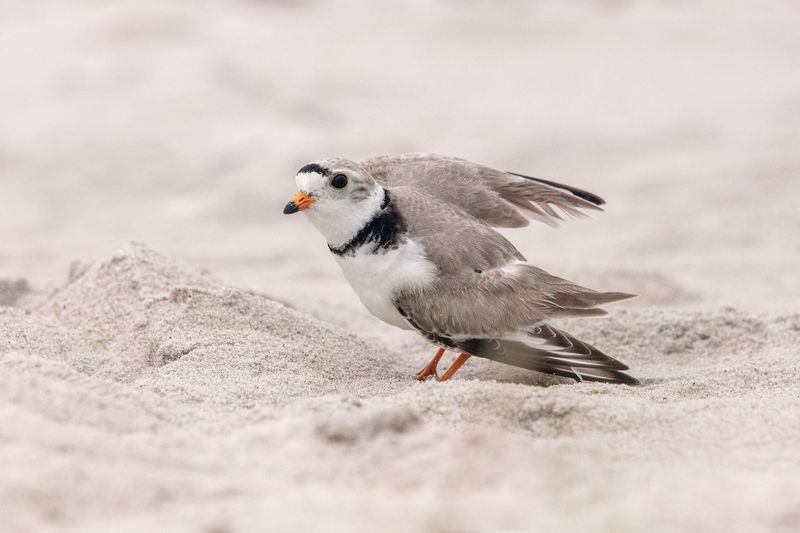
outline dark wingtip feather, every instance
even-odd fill
[[[561,331],[546,324],[543,324],[527,334],[532,338],[538,339],[541,344],[537,346],[511,339],[467,339],[456,344],[460,349],[470,354],[526,369],[573,379],[577,381],[588,381],[634,385],[639,385],[638,380],[622,371],[629,369],[627,365],[607,355],[596,348],[577,339],[568,333]]]
[[[620,372],[625,379],[626,380],[622,381],[624,384],[634,386],[640,386],[641,384],[639,380],[629,375]]]
[[[602,376],[595,376],[594,379],[584,379],[584,381],[594,381],[604,383],[622,384],[632,386],[639,386],[640,384],[639,380],[624,372],[615,370],[602,372]],[[584,375],[585,369],[578,369],[578,372]]]
[[[587,201],[597,206],[604,205],[606,202],[603,198],[595,194],[582,189],[544,179],[529,176],[513,172],[508,172],[510,174],[547,185],[553,187],[568,191],[574,195]]]

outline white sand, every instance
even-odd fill
[[[356,3],[184,2],[86,2],[6,2],[0,21],[0,370],[0,530],[145,531],[467,531],[510,529],[553,531],[797,531],[800,520],[800,209],[800,10],[789,0],[764,6],[737,2],[539,4],[426,2],[358,8]],[[292,174],[305,160],[334,155],[358,157],[411,150],[438,151],[572,183],[607,197],[608,212],[555,229],[537,226],[507,233],[527,256],[546,269],[596,288],[637,292],[639,300],[612,307],[608,319],[568,322],[563,326],[629,364],[643,387],[559,384],[537,375],[478,360],[470,362],[451,383],[416,383],[411,376],[434,352],[420,338],[378,323],[359,305],[313,228],[299,216],[283,217],[279,210],[293,191]]]

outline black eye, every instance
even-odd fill
[[[330,185],[335,188],[339,189],[343,188],[347,185],[348,179],[346,175],[342,174],[337,174],[331,178]]]

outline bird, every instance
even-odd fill
[[[298,191],[284,207],[283,214],[302,212],[327,241],[328,248],[354,291],[370,313],[389,325],[415,331],[439,349],[415,377],[420,380],[447,381],[473,356],[574,380],[637,385],[639,380],[624,372],[628,366],[551,324],[554,320],[569,317],[590,317],[608,314],[599,306],[636,296],[622,292],[598,292],[553,275],[533,265],[496,228],[526,227],[532,219],[554,226],[567,216],[585,216],[587,211],[602,211],[604,199],[583,189],[518,173],[501,171],[460,158],[420,153],[373,157],[360,162],[338,157],[310,162],[301,167],[294,177]],[[439,375],[438,363],[447,350],[460,352],[448,369]]]

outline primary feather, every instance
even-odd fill
[[[378,182],[387,187],[402,186],[410,187],[460,208],[465,212],[493,226],[500,227],[522,227],[528,225],[528,218],[533,218],[552,226],[563,219],[562,214],[573,216],[583,216],[582,210],[602,210],[603,199],[587,191],[550,181],[497,170],[462,159],[429,154],[405,154],[397,156],[385,156],[366,160],[362,164]]]

